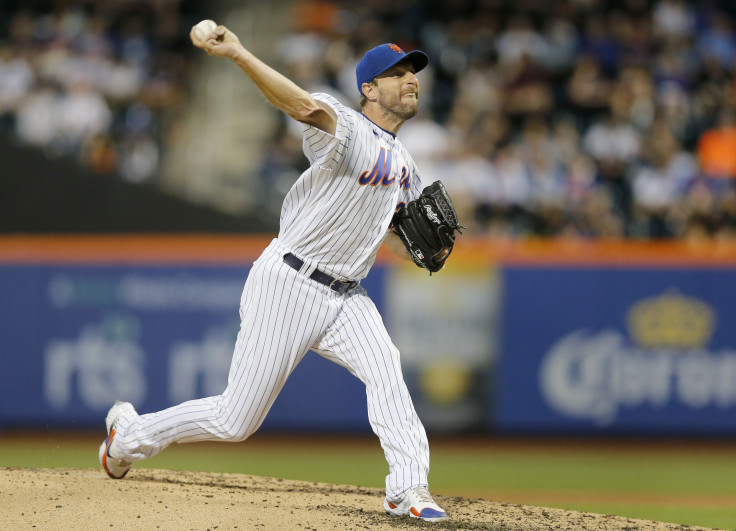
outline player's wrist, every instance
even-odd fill
[[[239,43],[233,47],[233,51],[230,55],[230,59],[239,66],[245,65],[248,61],[248,57],[249,55],[247,50]]]

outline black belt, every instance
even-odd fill
[[[311,274],[309,278],[321,283],[327,286],[331,289],[341,295],[359,284],[359,281],[342,281],[334,278],[328,274],[316,269]],[[284,262],[295,270],[299,271],[305,263],[303,261],[291,253],[287,253],[283,257]]]

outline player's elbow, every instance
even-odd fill
[[[318,111],[319,107],[316,101],[306,94],[305,96],[294,101],[291,111],[292,117],[300,121],[307,119]]]

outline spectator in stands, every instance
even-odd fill
[[[680,205],[687,189],[697,172],[696,160],[691,154],[683,152],[677,140],[663,121],[659,121],[652,129],[652,135],[644,142],[643,153],[644,164],[638,165],[633,174],[633,217],[638,226],[633,235],[646,238],[672,238],[678,231],[673,222],[673,213]]]
[[[0,43],[0,131],[9,128],[14,120],[14,116],[23,99],[30,91],[36,81],[36,76],[28,60],[29,52]]]
[[[35,90],[29,92],[14,108],[15,133],[22,142],[40,148],[51,148],[60,138],[60,119],[59,114],[60,98],[53,84],[46,82],[38,84]]]
[[[83,142],[92,137],[107,131],[112,122],[112,113],[104,97],[96,91],[90,82],[80,79],[70,86],[58,103],[58,132],[62,135],[66,151],[77,154]]]
[[[701,57],[714,59],[729,71],[733,72],[736,53],[736,38],[734,35],[732,19],[725,12],[713,11],[708,14],[707,28],[700,34],[696,44]]]
[[[684,0],[659,0],[655,5],[652,11],[652,28],[655,37],[663,41],[686,39],[690,39],[694,34],[696,27],[696,17],[694,8]]]
[[[710,177],[719,178],[736,178],[736,110],[729,108],[724,108],[720,113],[717,126],[706,131],[699,140],[697,150],[698,159],[703,172]]]

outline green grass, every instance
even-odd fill
[[[546,506],[724,529],[736,529],[736,451],[727,444],[703,443],[688,444],[620,442],[616,444],[555,441],[501,441],[487,440],[459,441],[447,438],[432,442],[431,489],[437,494],[449,496],[461,495],[517,503]],[[289,436],[277,437],[258,434],[251,440],[240,444],[210,443],[175,445],[139,466],[158,468],[237,473],[382,488],[388,468],[377,439],[340,438],[332,445],[327,437]],[[0,466],[45,467],[98,467],[96,451],[100,436],[89,437],[52,433],[29,437],[0,437]]]
[[[553,450],[549,451],[505,450],[495,453],[463,455],[442,451],[434,452],[431,477],[433,490],[452,492],[456,490],[466,494],[501,499],[514,502],[692,525],[736,530],[736,462],[736,451],[711,455],[691,450],[659,453],[655,451],[624,452],[620,450],[568,451]]]
[[[574,507],[566,506],[562,507],[558,504],[546,504],[545,506],[557,507],[604,514],[610,514],[648,520],[653,520],[688,525],[730,530],[736,529],[736,511],[733,507],[729,508],[700,507],[671,505],[658,505],[606,504],[602,503],[592,504],[577,503]]]
[[[461,455],[444,451],[435,452],[432,469],[437,475],[450,481],[452,470],[463,470],[463,476],[449,483],[448,487],[523,489],[533,488],[537,489],[592,490],[608,492],[630,492],[633,487],[644,492],[673,493],[736,494],[736,487],[733,476],[724,474],[724,470],[736,471],[736,451],[730,458],[723,455],[711,456],[703,455],[692,458],[674,457],[670,454],[640,453],[621,455],[616,453],[599,451],[578,453],[555,450],[547,452],[513,451],[506,450],[498,454],[480,454],[484,466],[478,466],[479,454]]]

